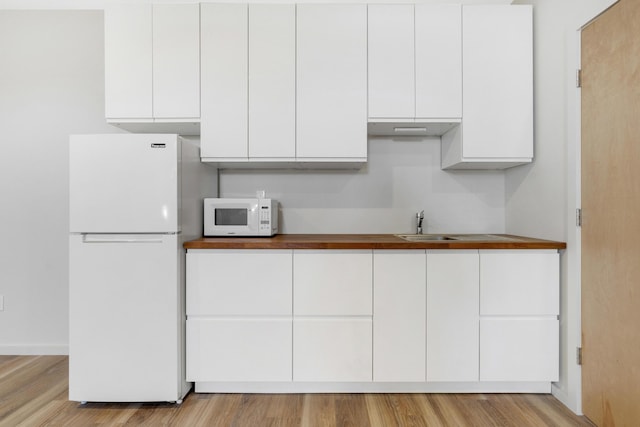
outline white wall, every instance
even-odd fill
[[[2,134],[0,141],[0,223],[4,228],[0,242],[0,294],[4,295],[4,311],[0,311],[0,354],[31,353],[67,353],[68,340],[68,135],[74,133],[114,131],[104,121],[104,98],[102,13],[97,11],[86,12],[0,11],[0,127]]]
[[[394,140],[378,137],[369,139],[369,153],[366,167],[358,171],[220,171],[220,195],[230,197],[252,197],[256,190],[266,190],[268,196],[278,199],[281,203],[283,215],[281,231],[285,233],[400,233],[415,232],[417,211],[425,210],[424,232],[493,233],[504,233],[504,173],[500,171],[468,171],[446,172],[440,169],[440,138]]]
[[[544,0],[517,0],[513,3],[534,4],[534,17],[535,159],[533,164],[509,170],[506,175],[506,232],[566,241],[568,246],[562,257],[561,304],[561,379],[555,386],[552,393],[576,413],[581,413],[581,372],[575,358],[576,348],[580,346],[580,294],[579,229],[575,225],[575,208],[579,207],[579,139],[577,115],[579,111],[578,90],[575,86],[575,71],[578,67],[578,29],[603,10],[613,4],[616,0],[568,0],[564,1]]]

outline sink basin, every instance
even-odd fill
[[[458,235],[436,234],[396,234],[396,236],[410,242],[448,241],[472,241],[495,242],[521,241],[519,239],[500,235],[486,234],[470,234]]]
[[[460,240],[457,238],[446,235],[436,234],[398,234],[396,236],[408,241],[414,242],[433,241],[441,241]]]

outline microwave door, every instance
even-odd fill
[[[218,234],[233,235],[243,235],[254,234],[258,232],[257,226],[258,222],[258,217],[257,206],[248,207],[245,205],[230,205],[222,207],[218,207],[214,209],[213,218],[213,228]]]

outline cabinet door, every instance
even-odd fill
[[[187,320],[187,381],[291,381],[292,373],[292,319],[215,319],[197,318]]]
[[[367,6],[363,4],[298,4],[297,9],[297,138],[297,158],[312,160],[329,159],[349,159],[366,160],[367,146]]]
[[[415,98],[414,29],[414,5],[397,5],[369,4],[368,9],[368,94],[369,106],[368,113],[370,118],[413,118],[415,114]]]
[[[344,316],[361,315],[370,316],[372,312],[372,250],[354,251],[324,250],[295,250],[294,255],[294,278],[293,307],[294,315],[329,316]]]
[[[477,251],[448,251],[428,251],[427,258],[427,381],[477,381],[479,374],[478,358],[479,344],[479,286],[478,282],[479,260]]]
[[[200,118],[200,79],[199,4],[153,4],[153,109],[155,118],[173,119],[178,118]]]
[[[558,381],[559,373],[559,321],[554,317],[548,318],[482,318],[480,324],[480,381]]]
[[[134,5],[111,5],[105,9],[104,21],[105,29],[105,114],[108,119],[115,118],[144,118],[149,119],[153,117],[152,104],[152,6],[148,4],[138,4]]]
[[[463,7],[463,85],[464,89],[463,104],[463,137],[462,156],[466,158],[533,158],[533,109],[532,10],[531,5],[471,5]]]
[[[480,251],[480,287],[481,291],[480,308],[480,315],[559,315],[559,254],[555,251],[518,250],[514,251],[497,250],[495,251]]]
[[[249,33],[248,37],[249,61],[248,77],[249,93],[248,120],[249,158],[264,158],[295,159],[295,85],[296,71],[295,56],[296,52],[295,5],[291,4],[267,5],[249,4]]]
[[[426,256],[424,251],[374,251],[374,297],[373,320],[373,381],[425,381],[426,315]]]
[[[201,156],[205,158],[217,158],[246,159],[248,155],[248,126],[247,122],[248,102],[248,57],[247,53],[248,33],[248,6],[244,4],[224,4],[202,3],[200,31],[201,43]]]
[[[372,381],[372,324],[371,319],[339,318],[308,318],[302,319],[294,318],[293,347],[293,380],[300,382],[328,381],[343,382],[361,382]]]
[[[460,118],[462,114],[462,26],[461,5],[415,4],[415,88],[416,92],[415,107],[415,117],[420,118]]]
[[[187,254],[187,315],[231,316],[270,315],[292,315],[292,252],[285,250],[206,250],[198,251],[190,250]]]

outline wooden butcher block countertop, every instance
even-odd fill
[[[282,234],[271,237],[205,237],[183,243],[186,249],[337,249],[341,250],[360,249],[394,250],[427,249],[566,249],[566,243],[513,235],[499,234],[461,234],[450,233],[446,234],[434,234],[424,235],[436,238],[443,237],[447,240],[408,241],[393,234]]]

